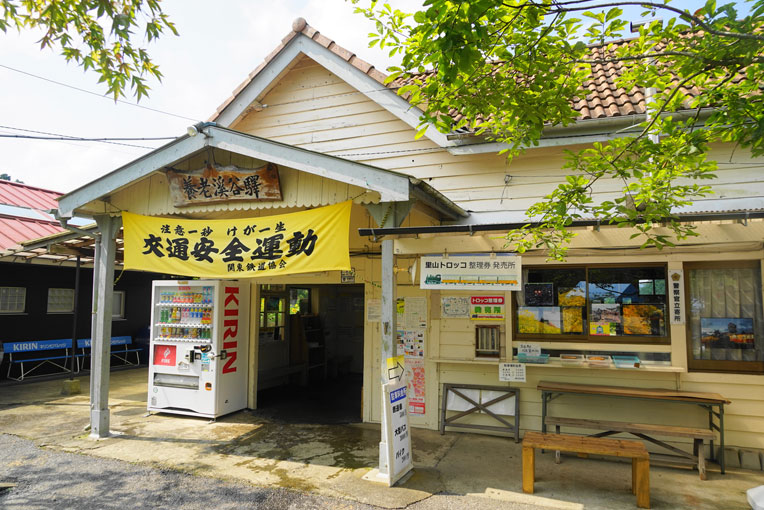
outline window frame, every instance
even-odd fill
[[[687,262],[683,263],[685,307],[685,327],[688,371],[695,372],[732,373],[739,374],[764,375],[764,361],[722,360],[694,360],[692,349],[691,315],[692,307],[690,291],[690,281],[689,272],[694,269],[724,269],[759,268],[759,278],[764,278],[764,272],[761,259],[747,260],[714,261],[704,262]],[[764,282],[759,282],[760,287],[764,292]],[[761,301],[764,307],[764,294]]]
[[[122,296],[121,300],[120,313],[117,315],[114,314],[113,305],[112,306],[112,320],[120,320],[125,319],[125,309],[126,291],[122,290],[113,290],[113,296],[120,295]]]
[[[6,288],[7,289],[19,289],[23,290],[22,306],[21,310],[5,310],[0,308],[0,315],[22,315],[26,313],[27,295],[27,287],[11,286],[6,285],[4,286],[0,286],[0,289]]]
[[[501,357],[502,345],[502,338],[501,325],[497,324],[492,324],[488,325],[484,324],[479,324],[475,326],[475,359],[498,359]],[[480,349],[480,331],[490,331],[495,332],[497,343],[495,350]]]
[[[46,313],[49,314],[59,315],[62,314],[73,314],[74,312],[76,295],[75,297],[75,289],[71,288],[59,287],[48,287],[46,306]],[[71,291],[71,308],[66,310],[51,310],[51,291]]]
[[[289,312],[290,297],[289,293],[286,289],[280,290],[264,290],[261,288],[258,315],[259,341],[276,342],[284,342],[288,333],[287,326],[290,317]],[[271,311],[267,310],[267,306],[268,298],[276,298],[283,304],[283,311]],[[276,314],[276,326],[268,326],[268,313]],[[279,337],[275,338],[274,332],[280,328]],[[282,324],[278,325],[279,321],[277,316],[282,315]],[[264,337],[263,333],[269,334]]]
[[[558,335],[545,333],[518,333],[519,321],[517,320],[518,306],[517,293],[512,292],[512,317],[513,325],[512,329],[513,341],[526,341],[572,343],[589,344],[595,346],[603,344],[646,345],[671,345],[671,327],[668,306],[668,294],[666,294],[666,308],[664,312],[666,336],[627,336],[591,335],[589,329],[590,309],[591,305],[589,297],[589,269],[626,268],[651,268],[658,267],[663,268],[667,278],[668,268],[666,263],[658,262],[645,262],[637,264],[611,263],[595,264],[547,265],[524,265],[522,270],[561,270],[584,269],[586,282],[586,294],[585,317],[587,322],[584,334],[577,335],[571,333]],[[523,289],[527,282],[523,281]]]

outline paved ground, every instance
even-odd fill
[[[217,479],[194,476],[167,469],[162,470],[109,459],[96,458],[79,454],[64,453],[36,447],[31,441],[0,433],[0,449],[3,461],[0,465],[0,484],[17,484],[13,488],[0,492],[0,508],[9,510],[20,509],[29,510],[59,508],[71,508],[80,510],[143,509],[223,510],[227,509],[308,510],[376,510],[380,507],[288,489],[254,487],[249,484],[226,482]],[[411,510],[455,509],[472,510],[486,510],[496,508],[496,502],[454,495],[439,495],[428,498],[410,506]],[[506,509],[529,510],[536,507],[519,504],[501,507]]]
[[[521,448],[511,440],[477,434],[446,433],[443,437],[435,431],[416,429],[412,431],[415,472],[404,484],[391,488],[362,479],[377,462],[379,426],[364,424],[315,424],[292,416],[283,422],[269,413],[243,410],[211,423],[196,418],[160,414],[145,417],[146,371],[142,369],[112,373],[110,400],[113,437],[93,442],[83,430],[89,419],[88,395],[60,397],[61,380],[0,387],[0,431],[13,436],[0,437],[0,482],[19,482],[18,487],[0,498],[0,508],[87,508],[95,498],[110,498],[92,504],[91,508],[247,508],[430,509],[597,510],[636,508],[630,488],[631,465],[623,462],[566,457],[561,465],[554,464],[552,454],[538,455],[536,495],[526,495],[521,491]],[[699,481],[697,473],[684,469],[650,466],[652,509],[748,510],[744,490],[764,484],[764,474],[757,472],[730,469],[724,477],[711,465],[708,482]],[[87,393],[88,381],[84,377],[82,387]]]

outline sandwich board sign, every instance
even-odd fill
[[[385,433],[385,440],[387,464],[387,477],[388,485],[392,486],[405,475],[413,469],[413,463],[410,430],[408,420],[408,408],[407,387],[406,380],[389,382],[383,386],[384,405],[383,410],[384,414],[383,421]]]

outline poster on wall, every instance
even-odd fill
[[[397,353],[405,355],[408,358],[424,358],[425,330],[421,329],[405,330],[399,329],[397,332]]]
[[[504,296],[470,296],[470,320],[505,320],[505,300]]]
[[[470,302],[469,297],[463,296],[445,296],[441,298],[441,314],[442,318],[468,318],[469,314]]]
[[[409,414],[424,415],[426,410],[425,395],[425,364],[423,359],[407,359],[405,365],[406,365],[409,401]]]
[[[525,305],[530,306],[550,306],[554,305],[554,283],[527,283],[525,286],[524,295]]]
[[[550,306],[539,306],[535,307],[518,307],[518,333],[525,333],[554,334],[560,334],[562,327],[562,323],[560,307]]]
[[[755,338],[753,318],[725,317],[715,317],[711,318],[701,317],[701,341],[706,348],[717,349],[754,349]]]
[[[366,322],[380,322],[381,318],[381,299],[370,299],[367,301],[366,314]]]
[[[621,326],[622,320],[620,304],[616,303],[596,303],[591,305],[590,335],[617,335]]]
[[[425,297],[406,297],[404,300],[404,323],[406,328],[427,328],[427,301]]]
[[[471,290],[475,289],[521,291],[521,257],[506,253],[496,253],[494,254],[447,255],[423,256],[421,260],[420,281],[420,289],[460,289]]]

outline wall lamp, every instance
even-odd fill
[[[189,137],[193,137],[200,133],[204,134],[206,138],[210,136],[203,132],[204,129],[211,126],[216,126],[216,122],[199,122],[187,128],[187,133]]]

